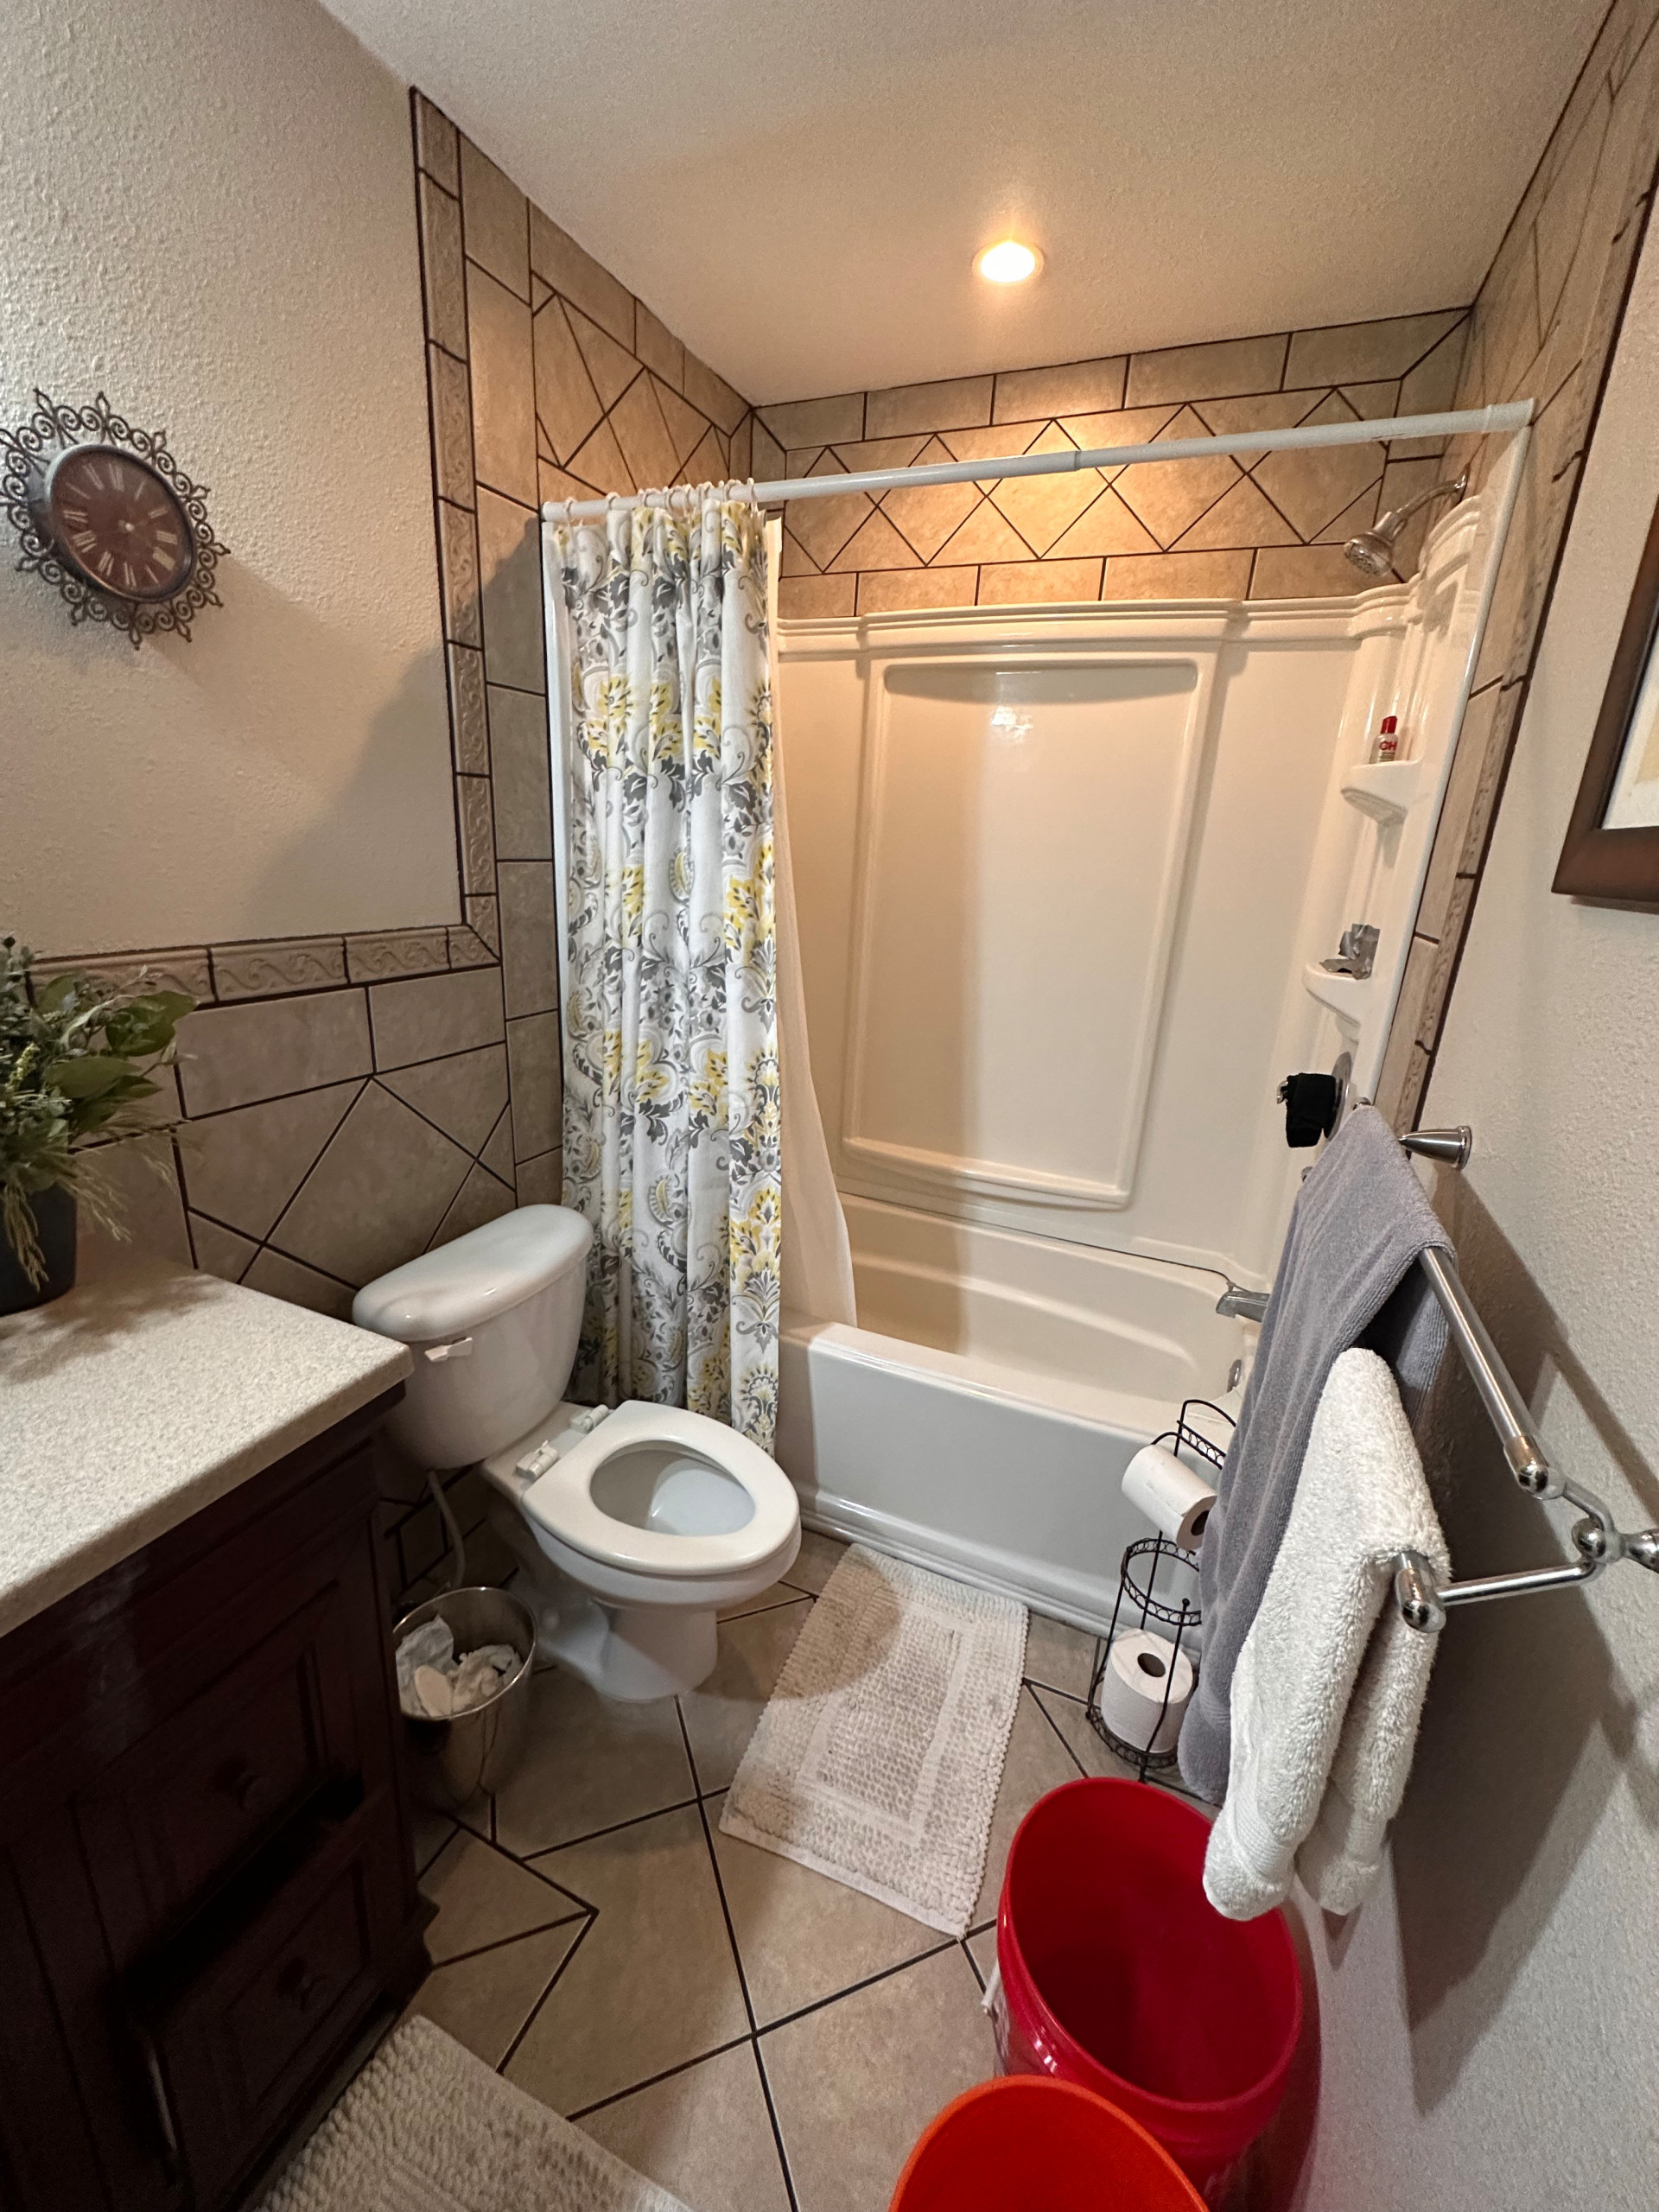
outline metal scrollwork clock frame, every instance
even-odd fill
[[[167,448],[165,430],[142,430],[114,413],[102,391],[88,407],[60,406],[37,388],[35,415],[14,429],[0,426],[0,501],[22,546],[18,571],[35,574],[59,590],[69,607],[71,624],[105,622],[125,634],[136,649],[145,637],[170,632],[189,640],[191,622],[204,607],[222,604],[215,588],[216,563],[229,550],[214,537],[206,510],[207,486],[196,484],[182,471]],[[138,601],[97,587],[67,561],[43,520],[39,501],[47,473],[60,454],[87,443],[124,449],[166,482],[182,511],[190,532],[194,557],[188,576],[178,591],[164,600]]]

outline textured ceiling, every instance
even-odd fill
[[[1473,296],[1589,47],[1602,0],[327,0],[333,12],[394,70],[427,92],[556,219],[746,396],[760,402],[1463,304]],[[1010,231],[1041,245],[1048,267],[1030,287],[997,293],[971,275],[975,251]]]

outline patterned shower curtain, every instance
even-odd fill
[[[664,505],[616,503],[603,524],[553,528],[549,557],[563,594],[569,683],[563,1202],[584,1213],[595,1231],[576,1381],[579,1396],[677,1403],[721,1420],[770,1450],[776,1416],[780,1288],[780,1127],[773,894],[772,756],[763,515],[736,487],[704,486]]]

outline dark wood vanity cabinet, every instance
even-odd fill
[[[372,1434],[394,1392],[252,1478],[0,1642],[0,2203],[10,2212],[218,2212],[238,2202],[384,2006],[408,1997],[426,1969],[376,1533]]]

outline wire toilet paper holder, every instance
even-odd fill
[[[1168,1639],[1178,1651],[1184,1649],[1186,1632],[1202,1626],[1198,1595],[1199,1556],[1162,1534],[1133,1541],[1122,1554],[1117,1592],[1108,1633],[1097,1644],[1085,1708],[1086,1717],[1097,1735],[1121,1758],[1135,1767],[1138,1779],[1144,1783],[1151,1770],[1168,1769],[1176,1761],[1175,1747],[1154,1751],[1174,1692],[1176,1669],[1165,1669],[1162,1700],[1145,1745],[1134,1744],[1112,1729],[1101,1711],[1100,1693],[1127,1599],[1136,1632],[1146,1632],[1151,1622],[1173,1633]],[[1208,1400],[1190,1399],[1183,1402],[1175,1427],[1153,1440],[1179,1455],[1186,1451],[1217,1470],[1225,1463],[1226,1448],[1192,1424],[1189,1416],[1198,1408],[1232,1427],[1233,1417]],[[1166,1561],[1180,1595],[1177,1603],[1166,1579],[1166,1595],[1158,1594],[1158,1575]],[[1185,1653],[1196,1683],[1198,1662],[1193,1652]]]

